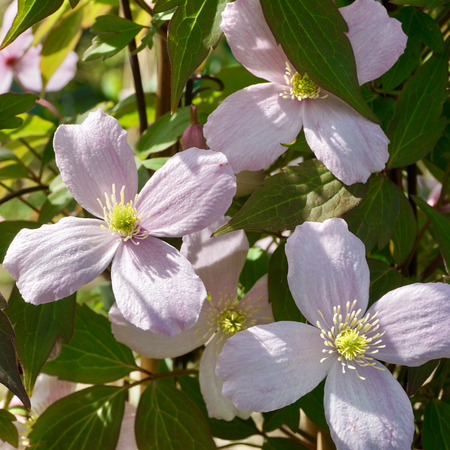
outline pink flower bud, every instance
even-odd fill
[[[187,128],[183,134],[181,142],[183,150],[193,147],[201,149],[207,149],[209,148],[206,143],[203,133],[203,125],[199,123],[198,124],[196,108],[194,105],[191,105],[191,114],[192,122]]]

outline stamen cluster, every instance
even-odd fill
[[[282,98],[291,98],[292,100],[296,98],[300,101],[307,98],[315,99],[318,98],[325,98],[328,96],[326,95],[322,97],[319,96],[321,88],[314,83],[309,77],[306,72],[303,76],[297,72],[293,73],[289,63],[286,61],[286,72],[284,76],[286,83],[290,88],[289,93],[285,91],[288,89],[282,85],[283,92],[279,94]]]

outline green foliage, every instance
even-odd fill
[[[316,388],[304,396],[299,399],[297,403],[300,408],[305,412],[309,419],[322,429],[328,430],[328,425],[326,421],[324,407],[324,394],[325,380],[323,380]]]
[[[144,392],[141,397],[136,415],[135,427],[137,442],[140,450],[211,450],[217,449],[213,440],[207,423],[197,407],[183,393],[173,386],[167,383],[153,382]]]
[[[124,409],[125,389],[112,386],[95,386],[74,393],[59,400],[48,407],[36,422],[29,436],[31,443],[28,450],[66,450],[70,448],[80,450],[115,450],[119,435]]]
[[[358,112],[375,123],[379,123],[379,119],[374,114],[365,102],[359,87],[354,56],[350,42],[344,33],[348,31],[348,26],[331,0],[260,0],[267,21],[275,37],[276,41],[282,45],[284,51],[296,70],[302,74],[306,72],[317,85],[334,94],[346,102]]]
[[[16,417],[12,414],[4,409],[0,409],[0,441],[8,442],[10,444],[15,447],[18,447],[18,432],[16,426],[12,422],[16,420]]]
[[[300,407],[298,401],[278,410],[266,413],[263,413],[264,421],[263,426],[264,432],[269,432],[274,430],[285,424],[288,426],[293,433],[297,432],[299,428],[300,416]]]
[[[258,247],[251,247],[247,255],[246,261],[242,270],[239,281],[245,288],[245,292],[249,292],[249,291],[253,286],[262,276],[266,274],[268,270],[269,258],[266,252]]]
[[[264,443],[261,450],[305,450],[308,448],[295,441],[283,438],[269,437]]]
[[[45,365],[44,370],[47,374],[56,375],[60,378],[74,382],[98,384],[114,381],[127,375],[137,369],[131,350],[124,345],[116,341],[111,331],[110,323],[107,318],[94,312],[87,305],[77,306],[73,336],[70,343],[62,344],[61,354],[54,360],[49,362]]]
[[[29,110],[34,107],[38,96],[34,94],[5,93],[0,95],[0,129],[11,129],[16,128],[22,125],[23,121],[22,119],[15,116]]]
[[[450,446],[450,405],[441,401],[433,399],[428,405],[425,411],[425,415],[423,431],[422,443],[425,450],[447,450]]]
[[[420,366],[416,367],[407,367],[407,382],[406,391],[409,397],[415,394],[415,393],[431,375],[438,365],[440,360],[432,360]]]

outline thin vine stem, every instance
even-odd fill
[[[44,191],[48,189],[50,185],[37,185],[39,186],[35,186],[27,188],[22,189],[18,191],[13,192],[7,195],[0,199],[0,205],[12,199],[28,193],[44,190]]]
[[[288,429],[283,425],[278,429],[281,431],[286,435],[290,437],[293,440],[312,450],[316,450],[317,446],[313,444],[309,441],[296,435]]]
[[[23,198],[19,196],[20,197],[16,197],[25,204],[31,209],[38,213],[39,213],[39,210],[34,206],[27,201],[23,199]],[[11,193],[14,193],[13,189],[9,188],[8,186],[1,182],[0,181],[0,186],[1,186],[6,190]]]

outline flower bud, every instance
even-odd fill
[[[183,150],[185,150],[192,147],[196,147],[200,149],[207,149],[209,148],[206,143],[203,133],[203,125],[199,123],[198,124],[196,108],[194,105],[191,105],[191,112],[192,122],[187,128],[183,134],[181,142]]]

